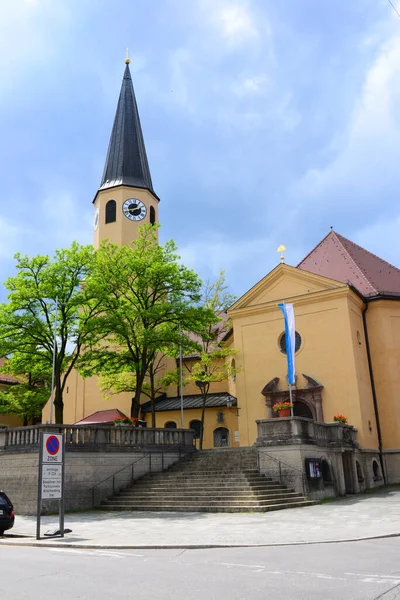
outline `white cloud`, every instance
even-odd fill
[[[332,161],[324,167],[310,169],[293,187],[291,196],[297,199],[299,209],[292,215],[295,220],[299,212],[304,212],[305,204],[336,210],[340,207],[354,210],[358,206],[363,212],[363,219],[367,219],[369,209],[371,221],[374,216],[372,209],[378,207],[382,218],[394,204],[386,196],[393,193],[393,189],[400,186],[400,173],[398,167],[398,157],[400,153],[400,113],[398,109],[400,102],[400,38],[396,35],[381,46],[380,51],[366,73],[363,85],[357,100],[346,131],[342,137]]]
[[[74,240],[80,243],[85,244],[92,242],[92,235],[93,213],[88,209],[83,210],[70,192],[57,190],[57,193],[48,193],[42,203],[41,209],[42,215],[40,220],[46,224],[46,244],[51,244],[52,247],[59,248],[69,246]],[[43,230],[38,235],[43,237]]]
[[[173,52],[170,58],[170,95],[173,101],[182,107],[190,111],[194,109],[194,104],[190,101],[188,85],[191,74],[191,70],[193,66],[193,58],[190,51],[185,48],[179,48]]]
[[[299,112],[293,105],[293,97],[291,92],[286,92],[283,96],[277,103],[273,108],[273,113],[270,113],[271,118],[279,119],[283,126],[286,131],[292,131],[300,124],[301,120],[301,116]]]
[[[16,81],[20,81],[32,67],[37,68],[40,63],[48,64],[57,59],[61,44],[62,38],[68,30],[69,18],[67,3],[54,2],[50,0],[0,0],[0,70],[2,74],[0,82],[0,97],[13,88]],[[55,46],[53,41],[58,38],[60,46]]]
[[[360,229],[352,236],[354,242],[366,248],[371,252],[381,257],[399,267],[400,265],[400,247],[399,242],[400,220],[400,213],[396,218],[380,219],[378,221]]]
[[[252,77],[246,77],[242,78],[237,82],[233,86],[233,90],[235,94],[239,96],[243,96],[257,94],[265,90],[270,79],[265,75],[260,74]]]
[[[223,45],[232,50],[244,46],[248,47],[263,42],[268,41],[271,36],[271,28],[264,9],[256,11],[257,4],[247,0],[198,0],[198,6],[200,10],[199,18],[203,20],[203,24],[208,25],[210,30],[214,30],[215,35],[219,43],[219,51]]]
[[[227,278],[230,287],[235,294],[241,294],[263,277],[279,263],[279,257],[276,251],[277,243],[275,239],[266,237],[244,241],[230,240],[223,236],[210,233],[202,239],[198,239],[194,242],[179,248],[179,252],[183,263],[201,274],[203,278],[215,279],[223,268],[226,272]]]
[[[27,232],[24,228],[1,216],[0,217],[0,229],[1,233],[0,240],[0,259],[11,259],[15,253],[21,250],[21,242],[26,236]]]
[[[220,10],[219,17],[222,34],[227,40],[235,45],[257,38],[259,34],[255,20],[249,6],[245,4],[238,4],[234,5],[227,5]]]

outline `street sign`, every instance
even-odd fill
[[[43,458],[42,463],[62,463],[62,434],[53,434],[43,433]]]
[[[42,491],[41,495],[42,499],[62,499],[62,474],[63,464],[57,464],[53,465],[43,464],[42,473]]]
[[[64,537],[64,452],[64,438],[63,434],[58,434],[40,432],[39,459],[38,484],[37,523],[36,539],[40,540],[40,524],[42,505],[42,500],[57,500],[59,503],[59,531],[61,536]]]

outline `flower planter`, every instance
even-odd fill
[[[125,423],[114,423],[115,427],[131,427],[132,425],[133,424]]]
[[[286,417],[290,417],[291,415],[290,416],[291,411],[290,408],[284,408],[286,409],[279,410],[278,413],[280,418]]]

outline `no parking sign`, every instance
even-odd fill
[[[40,539],[40,520],[42,504],[42,500],[59,500],[59,515],[60,525],[59,530],[61,535],[64,536],[64,503],[63,499],[64,493],[64,441],[63,434],[42,432],[41,433],[39,460],[38,487],[37,526],[37,539]]]
[[[62,463],[62,441],[63,437],[62,434],[51,434],[43,433],[43,456],[42,463]]]

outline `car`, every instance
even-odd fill
[[[0,536],[4,535],[4,531],[11,529],[14,525],[15,516],[14,509],[12,502],[4,492],[0,491]]]

